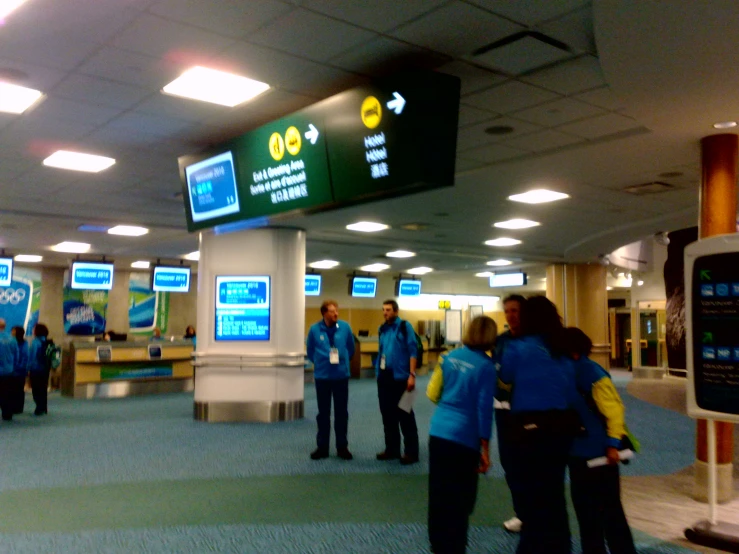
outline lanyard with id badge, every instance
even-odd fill
[[[330,347],[329,356],[329,360],[330,364],[335,365],[339,365],[339,352],[337,347],[336,349],[334,340],[335,334],[327,333],[328,338]],[[336,332],[338,332],[338,323],[336,327]]]

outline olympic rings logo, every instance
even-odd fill
[[[0,305],[10,304],[13,305],[17,305],[26,298],[26,291],[22,289],[17,289],[7,288],[0,291]]]

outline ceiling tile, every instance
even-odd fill
[[[598,59],[593,56],[587,55],[531,74],[520,78],[522,81],[548,89],[561,94],[570,95],[585,90],[601,86],[606,84]]]
[[[492,70],[483,68],[461,61],[453,61],[438,68],[439,72],[457,76],[461,78],[461,95],[465,95],[479,90],[503,83],[509,78]]]
[[[405,22],[418,17],[425,13],[448,0],[404,0],[400,3],[396,0],[374,0],[370,2],[363,1],[343,2],[337,2],[333,0],[304,0],[301,4],[306,7],[352,23],[358,26],[381,32],[387,31]]]
[[[159,93],[155,93],[135,107],[137,112],[176,118],[193,122],[228,114],[233,112],[233,108],[210,103],[165,94]]]
[[[32,112],[33,118],[38,118],[49,121],[51,120],[70,121],[89,126],[94,127],[101,125],[117,116],[122,111],[119,109],[80,103],[71,100],[49,96]]]
[[[71,74],[52,91],[55,97],[88,102],[91,104],[122,109],[127,109],[137,104],[147,96],[151,95],[151,91],[143,88],[128,85],[102,78],[79,74]]]
[[[146,113],[136,112],[128,112],[113,120],[107,125],[112,129],[116,129],[127,130],[133,133],[141,132],[156,135],[168,137],[177,135],[177,133],[188,127],[190,122],[170,117],[158,116]]]
[[[565,125],[557,128],[560,131],[591,139],[641,127],[639,123],[632,118],[612,113]]]
[[[571,145],[584,140],[579,137],[552,130],[545,130],[539,132],[533,133],[520,137],[504,141],[505,145],[532,151],[539,152]]]
[[[507,117],[501,117],[490,120],[460,130],[458,137],[457,148],[458,152],[478,147],[485,144],[504,141],[508,144],[508,139],[539,130],[539,126]],[[485,130],[492,126],[512,127],[513,131],[511,133],[503,135],[492,135],[485,132]]]
[[[91,132],[95,127],[73,120],[48,120],[27,116],[4,128],[0,134],[0,147],[18,149],[38,158],[39,162],[55,150],[73,145],[77,140]]]
[[[368,41],[376,36],[374,33],[359,28],[300,8],[281,17],[248,37],[249,42],[288,52],[295,55],[318,61],[325,61],[363,42]]]
[[[461,104],[459,110],[459,127],[461,128],[483,121],[492,119],[501,115],[493,112],[482,110]]]
[[[0,58],[0,79],[8,82],[42,91],[46,93],[64,78],[65,72],[50,68],[18,61],[11,60],[4,58]]]
[[[71,70],[80,64],[100,47],[90,42],[83,42],[68,37],[64,38],[48,38],[37,41],[31,39],[23,38],[16,40],[12,40],[0,34],[0,51],[3,57],[11,60],[30,63],[60,70]]]
[[[473,170],[484,166],[485,162],[478,161],[474,160],[469,160],[457,157],[455,164],[455,174],[461,173],[467,171]]]
[[[473,6],[456,0],[416,20],[393,31],[392,36],[454,56],[468,55],[479,48],[523,29],[518,25]]]
[[[104,47],[77,69],[80,74],[92,75],[133,86],[142,87],[153,92],[158,91],[182,72],[186,67],[171,61],[158,59],[158,58],[111,47]]]
[[[458,159],[466,159],[490,163],[494,163],[530,154],[527,151],[497,144],[491,144],[479,148],[468,150],[458,155]]]
[[[568,98],[560,98],[560,99],[514,113],[515,118],[548,127],[553,127],[577,120],[586,118],[605,113],[604,111],[594,106]]]
[[[465,97],[465,103],[481,108],[502,113],[508,113],[547,102],[558,97],[556,94],[518,81],[510,81],[500,85]]]
[[[538,23],[565,15],[574,9],[586,3],[590,0],[528,0],[524,2],[519,0],[469,0],[470,2],[495,13],[513,20],[523,25],[532,26]]]
[[[625,108],[624,104],[611,90],[607,85],[599,88],[581,93],[572,97],[574,98],[605,109],[612,110],[620,110]]]
[[[386,37],[379,37],[353,48],[331,59],[330,64],[347,70],[372,76],[392,74],[408,69],[435,68],[449,59],[440,54]]]
[[[593,21],[592,4],[588,2],[578,9],[563,17],[548,22],[538,26],[538,30],[551,37],[563,42],[576,51],[589,52],[592,54],[597,54],[593,28]]]

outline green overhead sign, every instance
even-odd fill
[[[333,209],[352,204],[453,185],[460,88],[459,78],[437,73],[425,72],[408,74],[346,91],[261,127],[199,155],[180,157],[179,162],[189,231],[245,220]]]

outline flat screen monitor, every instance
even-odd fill
[[[13,270],[13,258],[0,258],[0,287],[8,287],[11,285]]]
[[[95,290],[111,290],[113,285],[114,269],[113,264],[108,263],[82,262],[74,261],[71,267],[70,286],[72,289]]]
[[[350,295],[354,297],[367,298],[373,298],[376,296],[377,288],[377,278],[373,277],[353,277],[350,282]]]
[[[162,349],[161,345],[157,344],[148,344],[148,358],[151,360],[158,360],[162,358]]]
[[[317,274],[306,274],[305,277],[305,296],[320,296],[321,292],[322,280],[322,276]]]
[[[527,284],[527,277],[526,273],[513,273],[495,274],[489,277],[489,285],[491,288],[500,287],[523,286]]]
[[[153,268],[151,279],[151,289],[155,292],[188,292],[190,287],[191,272],[191,268],[182,266],[168,266],[158,265]]]
[[[185,167],[185,173],[189,196],[189,205],[193,222],[198,222],[236,213],[240,210],[233,156],[230,150]]]
[[[400,298],[403,297],[415,297],[420,296],[421,292],[421,281],[417,280],[401,279],[396,282],[396,296]]]
[[[96,356],[98,361],[103,362],[107,362],[112,360],[112,348],[109,346],[98,346],[96,350]]]
[[[270,276],[230,275],[216,277],[215,320],[215,341],[270,341]]]

